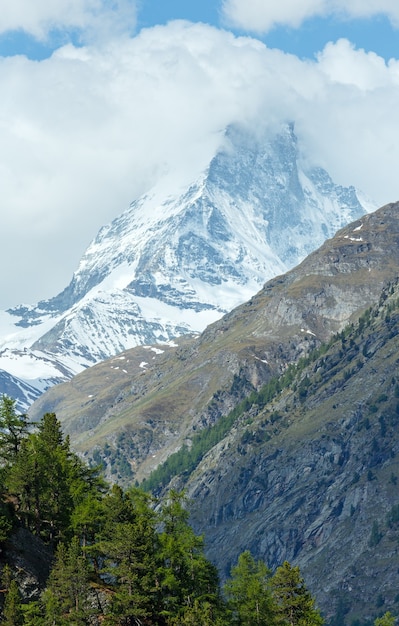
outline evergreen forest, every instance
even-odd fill
[[[127,626],[228,626],[317,626],[325,623],[298,567],[284,561],[273,573],[263,561],[256,561],[248,550],[239,555],[228,580],[221,586],[216,568],[205,555],[203,537],[196,535],[189,524],[184,493],[170,491],[165,498],[157,498],[137,487],[124,490],[119,486],[106,484],[98,468],[89,467],[71,450],[68,437],[64,437],[60,423],[52,412],[45,414],[38,424],[30,424],[26,416],[17,412],[13,400],[4,395],[0,401],[0,464],[2,497],[0,515],[1,612],[0,622],[8,626],[120,625]],[[44,583],[32,598],[22,592],[22,573],[10,548],[10,538],[26,533],[50,555]],[[375,626],[394,626],[395,618],[388,611],[374,621]]]

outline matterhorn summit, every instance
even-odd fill
[[[22,306],[0,313],[0,391],[17,398],[21,407],[25,408],[48,387],[72,376],[87,367],[134,346],[166,343],[185,333],[200,332],[209,324],[256,293],[268,279],[293,267],[342,227],[375,207],[364,202],[354,188],[336,185],[324,169],[302,166],[293,125],[286,125],[275,135],[258,133],[234,124],[224,134],[222,144],[204,171],[185,188],[174,187],[167,175],[148,193],[135,200],[127,210],[101,229],[84,254],[68,286],[56,297],[33,306]],[[7,388],[1,389],[2,380],[7,381]]]

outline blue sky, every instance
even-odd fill
[[[83,252],[100,227],[121,213],[130,202],[164,178],[178,185],[187,184],[205,167],[218,145],[223,128],[236,121],[278,129],[284,121],[294,121],[302,158],[325,167],[337,183],[357,186],[378,205],[399,199],[397,168],[399,160],[399,1],[394,0],[124,0],[2,0],[0,35],[0,264],[8,270],[0,274],[0,309],[53,296],[67,286]],[[23,253],[15,255],[15,242]]]
[[[222,4],[216,0],[140,0],[136,6],[136,24],[131,34],[135,34],[142,29],[180,19],[209,24],[219,28],[228,28],[237,35],[249,35],[257,37],[269,47],[277,48],[304,58],[314,58],[315,54],[324,48],[327,42],[343,38],[350,40],[356,47],[375,52],[387,61],[398,56],[398,31],[393,25],[387,14],[381,13],[356,18],[345,15],[336,14],[325,16],[310,17],[302,22],[299,28],[284,24],[276,24],[266,32],[254,32],[250,29],[227,23],[222,10]],[[71,29],[55,29],[45,40],[39,40],[22,29],[6,31],[0,35],[0,56],[23,54],[32,59],[46,59],[59,46],[70,40],[80,45],[78,31]]]

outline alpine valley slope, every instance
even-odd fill
[[[200,438],[222,424],[231,408],[242,406],[226,430],[193,463],[177,456],[163,487],[185,488],[190,499],[191,521],[195,529],[205,535],[208,553],[225,576],[241,551],[248,549],[274,567],[286,559],[300,566],[324,613],[334,625],[362,624],[389,609],[398,614],[399,466],[399,286],[399,202],[364,216],[340,231],[294,269],[268,282],[259,293],[206,329],[200,337],[184,337],[161,353],[160,348],[136,348],[84,371],[69,382],[52,388],[33,405],[33,416],[55,410],[74,446],[104,462],[112,479],[140,480],[176,450],[194,448]],[[285,375],[279,387],[274,383],[272,395],[265,392],[275,374]]]
[[[48,411],[55,411],[74,446],[82,452],[96,455],[118,476],[118,458],[122,467],[131,469],[125,477],[133,476],[140,481],[196,432],[216,422],[252,390],[258,389],[272,377],[285,371],[288,366],[358,318],[365,309],[377,301],[385,284],[399,276],[399,204],[392,204],[364,216],[340,231],[309,256],[299,265],[285,274],[270,280],[257,294],[210,326],[198,337],[186,336],[167,346],[140,346],[122,353],[82,372],[69,382],[53,387],[34,403],[30,412],[34,418]]]
[[[205,454],[196,467],[180,465],[181,476],[171,481],[174,488],[185,489],[190,502],[191,522],[196,530],[205,534],[208,553],[218,565],[223,577],[228,575],[239,554],[247,549],[274,568],[286,560],[298,564],[329,624],[336,626],[373,624],[375,618],[388,610],[399,616],[398,574],[399,569],[399,287],[397,279],[381,292],[379,300],[364,312],[357,323],[352,324],[288,373],[272,391],[267,386],[260,395],[254,394],[225,436]]]
[[[276,134],[256,133],[246,127],[230,126],[221,139],[221,145],[206,169],[183,187],[175,171],[165,175],[151,192],[133,202],[129,209],[100,231],[83,256],[70,284],[56,297],[33,306],[22,306],[0,313],[0,368],[15,379],[15,394],[22,409],[31,404],[33,388],[38,396],[51,385],[70,378],[85,368],[131,347],[171,341],[176,336],[201,331],[209,324],[252,296],[270,278],[294,266],[341,227],[373,208],[354,189],[335,185],[324,169],[303,167],[293,125],[287,125]],[[22,383],[29,385],[30,395],[24,393]]]

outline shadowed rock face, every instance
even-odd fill
[[[241,551],[249,549],[273,568],[286,559],[299,564],[326,615],[333,615],[340,603],[349,610],[347,625],[356,617],[373,618],[376,614],[376,599],[382,597],[385,608],[395,611],[397,604],[396,580],[399,563],[397,544],[399,537],[398,510],[399,384],[399,292],[396,287],[392,305],[388,299],[366,328],[338,339],[332,347],[301,373],[302,379],[307,375],[309,383],[305,397],[292,387],[288,389],[264,410],[243,415],[238,425],[209,453],[186,481],[173,483],[177,487],[185,487],[191,500],[191,521],[196,529],[205,533],[208,553],[225,577]]]
[[[53,556],[52,551],[37,537],[31,534],[27,529],[19,528],[13,534],[6,542],[2,551],[1,558],[2,564],[7,563],[10,567],[16,580],[23,599],[26,601],[38,600],[46,582],[49,574]]]

